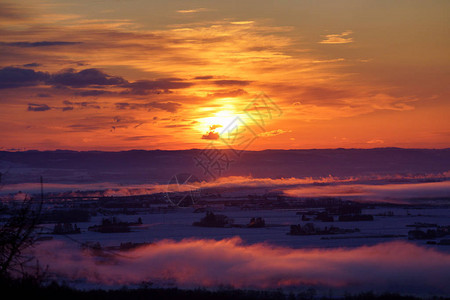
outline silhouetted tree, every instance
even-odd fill
[[[30,247],[36,242],[36,229],[39,222],[39,218],[42,207],[42,199],[39,201],[35,201],[31,198],[26,197],[22,202],[20,206],[3,225],[0,225],[0,278],[7,278],[13,275],[25,276],[29,276],[25,269],[25,265],[33,260],[33,257],[23,252]]]

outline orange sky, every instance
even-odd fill
[[[213,141],[219,147],[224,146],[223,138],[230,134],[228,125],[239,116],[241,129],[249,128],[254,140],[245,147],[250,149],[414,147],[427,148],[450,147],[449,97],[450,1],[413,1],[265,1],[93,1],[34,0],[30,1],[0,1],[0,150],[21,149],[125,150],[130,149],[179,149],[202,148]],[[264,93],[273,101],[272,114],[264,117],[264,126],[260,127],[244,111],[260,93]]]

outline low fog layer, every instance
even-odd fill
[[[221,196],[240,197],[245,197],[250,194],[261,194],[272,192],[291,197],[337,197],[349,200],[358,201],[418,204],[429,199],[433,200],[450,198],[450,190],[449,172],[438,174],[430,174],[410,176],[406,175],[366,176],[340,178],[331,176],[320,178],[282,178],[278,179],[237,176],[223,177],[211,182],[192,182],[176,184],[160,184],[120,185],[115,183],[71,184],[45,183],[46,192],[53,192],[52,196],[63,196],[67,197],[76,196],[130,196],[157,193],[194,191],[215,193],[220,192]],[[22,200],[27,193],[37,193],[40,189],[40,183],[23,183],[3,186],[3,194],[12,193],[16,194],[2,197],[13,197],[17,200]]]
[[[171,240],[164,240],[126,252],[119,256],[103,257],[93,256],[89,250],[82,251],[73,243],[57,241],[43,242],[34,250],[41,264],[48,265],[50,274],[71,279],[107,285],[138,284],[142,282],[171,282],[181,287],[195,287],[199,286],[212,287],[223,285],[239,288],[272,288],[294,286],[311,286],[336,288],[348,291],[364,291],[371,290],[397,292],[407,291],[413,293],[438,295],[450,293],[448,282],[450,275],[450,255],[406,242],[392,242],[350,249],[343,248],[325,249],[294,249],[264,244],[245,245],[239,237],[221,240],[197,239],[186,239],[178,242]]]

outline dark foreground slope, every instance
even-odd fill
[[[239,300],[262,300],[325,299],[374,300],[406,299],[410,300],[423,299],[418,297],[396,294],[376,294],[370,292],[352,295],[336,296],[321,296],[312,288],[307,288],[303,291],[285,293],[280,290],[275,291],[241,290],[226,288],[213,291],[204,289],[189,290],[173,288],[168,289],[156,288],[144,288],[130,289],[124,288],[117,290],[79,290],[54,284],[43,286],[21,282],[4,281],[0,280],[0,288],[3,295],[18,299],[44,299],[48,300],[57,299],[63,299],[67,300],[76,299],[90,300],[115,299],[122,299],[126,300],[133,299],[154,299],[179,300],[183,299],[210,300],[226,300],[230,299]],[[432,299],[449,299],[442,297],[435,297]]]
[[[119,152],[109,152],[89,151],[85,152],[67,151],[50,151],[0,152],[0,172],[4,173],[3,180],[6,184],[28,182],[42,175],[46,178],[46,182],[63,183],[82,183],[111,182],[129,184],[153,183],[155,182],[166,183],[173,175],[181,173],[191,173],[196,175],[200,178],[204,177],[204,170],[196,164],[194,157],[201,155],[201,150],[163,151],[157,150],[151,151],[134,150]],[[331,175],[338,177],[380,174],[418,174],[441,173],[450,171],[450,149],[416,149],[378,148],[376,149],[331,149],[246,151],[239,158],[230,151],[226,152],[231,163],[223,175],[230,176],[234,175],[277,178],[284,177],[319,177]]]

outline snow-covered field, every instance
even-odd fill
[[[69,235],[74,239],[81,242],[99,242],[103,246],[115,246],[123,242],[156,242],[163,239],[181,240],[187,238],[212,239],[218,240],[238,236],[246,243],[250,244],[259,243],[266,243],[294,248],[322,248],[345,247],[356,247],[364,245],[372,245],[386,241],[399,240],[407,240],[408,231],[414,229],[406,226],[417,222],[441,225],[450,225],[450,209],[424,208],[419,209],[383,207],[363,210],[363,213],[374,215],[374,221],[348,222],[336,222],[331,223],[311,221],[320,228],[331,225],[346,229],[360,228],[360,232],[334,235],[292,236],[288,234],[290,224],[306,224],[301,219],[301,215],[296,214],[297,210],[247,210],[227,209],[216,212],[234,219],[235,224],[248,224],[251,217],[264,217],[267,226],[263,228],[212,228],[192,226],[192,223],[201,219],[205,213],[193,213],[193,209],[189,208],[179,209],[174,212],[116,216],[123,221],[136,221],[140,216],[144,225],[133,227],[130,233],[102,233],[87,231],[89,226],[101,223],[101,219],[106,217],[100,215],[92,218],[90,222],[76,224],[81,228],[82,234]],[[450,246],[444,246],[428,245],[441,251],[450,252]],[[382,235],[403,235],[404,237],[387,238],[379,237],[368,238],[364,236],[380,236]],[[53,235],[54,239],[63,240],[68,240],[66,236],[60,235]],[[427,240],[413,241],[419,245],[426,245]],[[381,216],[388,212],[393,212],[394,216]],[[52,229],[53,225],[47,224],[45,228]]]

